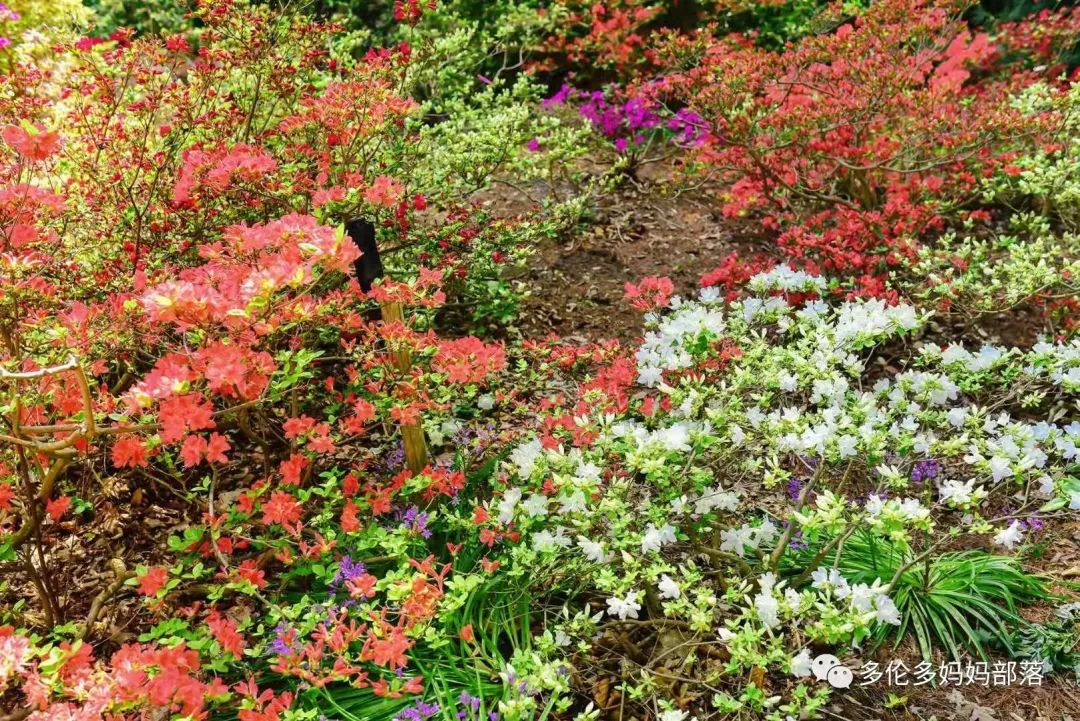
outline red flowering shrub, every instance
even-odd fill
[[[690,170],[720,184],[725,215],[760,213],[766,226],[776,231],[779,249],[811,270],[848,276],[847,285],[862,292],[880,294],[888,269],[911,257],[921,240],[969,206],[982,181],[1055,126],[1057,118],[1026,115],[1009,105],[1010,95],[1044,76],[1018,66],[1003,64],[1001,45],[984,33],[972,33],[960,19],[963,3],[892,0],[873,4],[863,15],[827,34],[807,37],[778,53],[733,38],[676,38],[664,49],[664,62],[674,70],[639,85],[641,95],[683,104],[706,122],[709,132],[694,148]]]
[[[594,81],[626,80],[648,76],[664,69],[667,59],[659,48],[665,38],[693,36],[699,34],[717,37],[736,32],[744,40],[781,48],[785,42],[830,25],[844,15],[825,0],[806,0],[798,3],[782,0],[556,0],[539,9],[539,13],[553,31],[529,48],[544,58],[532,64],[532,68],[558,72],[567,69]],[[844,12],[868,3],[845,3]]]
[[[647,41],[650,34],[649,24],[663,13],[665,3],[646,0],[609,0],[605,2],[588,2],[577,0],[560,0],[551,8],[542,10],[560,25],[559,33],[547,37],[540,50],[559,58],[559,62],[566,62],[595,71],[597,67],[625,74],[649,65],[654,57]],[[545,64],[537,64],[538,68],[554,68],[553,60]]]
[[[0,564],[33,557],[11,575],[13,588],[34,589],[36,616],[27,625],[52,635],[39,640],[6,628],[0,634],[0,709],[47,718],[94,718],[155,708],[202,719],[216,702],[229,702],[242,719],[276,720],[296,696],[261,688],[262,678],[231,689],[218,678],[241,682],[247,651],[281,642],[274,659],[253,668],[322,685],[340,680],[391,698],[420,690],[420,674],[405,673],[417,632],[436,615],[450,567],[430,560],[348,577],[347,593],[368,603],[331,632],[314,623],[265,638],[250,622],[254,608],[268,602],[276,623],[289,621],[267,596],[270,583],[300,588],[315,566],[325,587],[350,551],[364,555],[383,534],[373,518],[458,495],[466,485],[463,470],[435,457],[441,425],[476,410],[477,397],[508,365],[503,347],[473,338],[442,339],[431,330],[431,317],[446,298],[441,285],[458,291],[480,273],[486,283],[529,238],[437,187],[425,193],[417,104],[408,94],[412,50],[406,46],[371,51],[359,60],[332,52],[335,27],[229,0],[198,3],[199,37],[135,38],[129,32],[60,49],[68,63],[20,65],[0,80],[0,323],[0,381],[5,428],[0,434]],[[195,511],[183,536],[142,558],[92,559],[90,568],[104,580],[85,604],[60,581],[76,572],[59,565],[52,553],[88,524],[112,523],[118,503],[158,501],[161,488]],[[106,606],[129,589],[147,601],[133,612],[143,629],[162,622],[146,643],[113,645],[94,655],[89,642],[104,639]],[[364,293],[352,275],[361,251],[339,224],[356,216],[372,220],[391,276]],[[401,433],[412,446],[408,467],[381,459]],[[424,543],[426,513],[408,521],[402,532]],[[402,20],[412,21],[425,4],[401,3]],[[439,220],[415,222],[426,211]]]
[[[639,284],[626,283],[625,288],[626,297],[634,308],[641,310],[649,310],[666,306],[674,292],[673,282],[669,278],[651,277],[645,277]]]

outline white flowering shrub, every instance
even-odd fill
[[[1012,102],[1013,109],[1045,128],[1051,141],[1032,144],[1017,152],[1008,163],[982,180],[982,201],[995,211],[976,211],[967,218],[963,233],[948,232],[919,248],[914,264],[894,270],[891,280],[915,302],[934,304],[941,312],[959,316],[966,325],[983,319],[1032,312],[1036,320],[1045,315],[1047,331],[1075,333],[1080,267],[1080,85],[1075,83],[1056,89],[1041,81],[1018,91]]]
[[[941,561],[947,551],[993,546],[995,555],[974,552],[1013,573],[1011,558],[1033,528],[1080,509],[1080,482],[1076,477],[1080,423],[1074,418],[1080,377],[1080,344],[1043,343],[1027,350],[917,342],[929,317],[911,307],[874,300],[789,303],[784,293],[820,290],[819,280],[782,269],[752,279],[757,295],[727,304],[708,288],[697,301],[672,300],[669,308],[648,318],[649,329],[636,355],[639,385],[653,390],[620,413],[578,414],[573,444],[534,439],[517,446],[504,461],[506,487],[490,504],[491,521],[522,534],[511,556],[516,574],[560,579],[576,590],[561,622],[546,626],[550,653],[561,658],[609,638],[628,624],[677,629],[682,643],[707,644],[713,656],[678,654],[683,663],[719,658],[720,665],[683,672],[718,690],[709,702],[716,711],[759,707],[779,718],[811,712],[827,693],[810,675],[811,648],[842,648],[908,628],[895,596],[914,567]],[[664,674],[643,660],[633,676],[641,689],[657,689]],[[878,547],[886,572],[859,565],[868,544]],[[787,690],[767,703],[760,689]]]
[[[1053,217],[1074,232],[1080,230],[1080,127],[1080,83],[1072,83],[1066,92],[1056,92],[1048,84],[1040,82],[1026,88],[1016,96],[1012,104],[1030,117],[1044,116],[1054,132],[1055,142],[1037,146],[1016,158],[1006,171],[986,183],[987,200],[1005,201],[1016,206],[1027,201],[1045,216]]]
[[[1045,216],[1030,214],[1018,214],[1012,218],[1008,234],[988,237],[958,237],[950,232],[920,250],[918,259],[912,268],[896,272],[896,282],[917,303],[937,308],[943,319],[953,316],[965,324],[1004,315],[1014,318],[1025,311],[1033,316],[1038,328],[1039,316],[1043,316],[1049,328],[1056,331],[1074,331],[1076,322],[1075,299],[1080,292],[1080,237],[1074,232],[1054,232]]]

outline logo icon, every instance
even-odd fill
[[[818,680],[826,681],[834,688],[845,689],[850,687],[854,678],[853,672],[841,663],[836,656],[829,654],[821,654],[814,659],[811,665],[813,673]]]

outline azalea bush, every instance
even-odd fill
[[[1080,15],[1066,9],[973,26],[967,3],[884,0],[875,3],[377,2],[360,15],[338,1],[304,12],[241,0],[201,0],[186,11],[105,3],[42,16],[0,9],[0,34],[20,23],[0,61],[0,720],[121,719],[591,721],[618,711],[621,718],[820,718],[839,697],[811,668],[817,654],[902,650],[927,665],[969,657],[1015,659],[1066,675],[1075,667],[1075,600],[1047,545],[1074,529],[1080,507],[1080,345],[1077,339],[1076,86],[1068,81],[1070,35]],[[599,194],[629,188],[671,199],[694,192],[715,223],[752,222],[758,251],[704,259],[693,294],[657,274],[627,284],[625,302],[642,314],[636,341],[524,336],[514,325],[534,250],[565,239],[569,257]],[[996,341],[986,337],[1003,316],[1011,322]]]
[[[887,296],[887,270],[907,263],[923,244],[954,222],[987,220],[990,214],[973,203],[985,177],[1012,171],[1011,161],[1050,144],[1064,128],[1065,114],[1021,101],[1036,85],[1052,96],[1064,92],[1057,80],[1060,66],[1025,66],[986,32],[972,31],[961,18],[962,4],[897,1],[878,3],[831,33],[803,38],[781,52],[742,43],[732,38],[677,38],[666,48],[665,64],[673,70],[640,83],[639,94],[657,104],[683,106],[704,122],[703,137],[687,167],[691,177],[715,181],[726,215],[759,215],[783,253],[809,271],[841,274],[853,292]],[[1023,54],[1037,51],[1030,46],[1017,49]]]
[[[1075,329],[1076,259],[1077,236],[1070,233],[1055,234],[1050,230],[1045,216],[1022,214],[1011,218],[1011,225],[1000,236],[987,238],[950,233],[940,237],[934,248],[922,248],[913,266],[916,272],[924,272],[931,283],[920,287],[909,286],[913,295],[929,303],[934,303],[944,316],[960,323],[975,323],[1009,312],[1029,312],[1042,317],[1044,325],[1058,333],[1070,334]]]

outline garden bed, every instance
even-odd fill
[[[20,0],[0,7],[0,721],[809,721],[1062,721],[1080,717],[1080,64],[1080,10],[1037,3],[964,0],[752,1],[319,0],[308,7],[238,0],[156,3]]]

